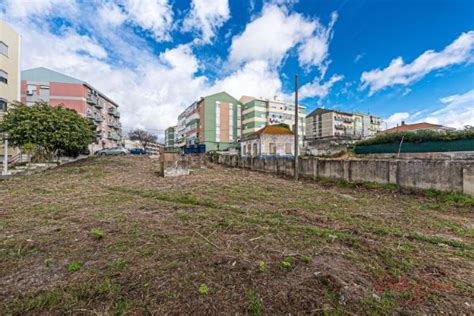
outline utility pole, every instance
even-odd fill
[[[299,145],[298,126],[299,119],[298,118],[299,111],[298,106],[298,75],[295,75],[295,114],[294,135],[294,172],[296,182],[298,179],[299,168],[298,159],[298,149]]]

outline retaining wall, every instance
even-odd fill
[[[367,159],[350,160],[338,159],[305,158],[299,160],[299,173],[300,177],[315,178],[322,177],[336,179],[343,179],[349,181],[362,182],[392,183],[407,188],[434,189],[445,191],[461,192],[474,197],[474,161],[428,160],[421,160]],[[238,156],[221,155],[210,158],[215,162],[231,167],[237,167],[289,176],[294,176],[294,161],[290,158],[242,158]]]

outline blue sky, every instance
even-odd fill
[[[225,90],[237,97],[248,95],[292,99],[293,75],[299,74],[302,101],[310,110],[318,106],[346,111],[369,112],[383,117],[389,127],[403,120],[410,122],[426,121],[458,127],[474,124],[474,2],[470,0],[413,0],[409,1],[369,0],[331,0],[270,1],[248,0],[196,0],[190,1],[174,0],[0,0],[0,16],[15,27],[22,35],[22,68],[47,67],[87,81],[117,101],[121,107],[124,128],[142,127],[158,132],[176,122],[177,115],[194,100],[206,94]]]

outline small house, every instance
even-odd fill
[[[287,125],[283,124],[278,125],[268,125],[242,139],[241,142],[241,153],[242,157],[294,157],[294,134]]]

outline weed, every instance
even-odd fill
[[[389,315],[394,313],[398,307],[398,305],[396,302],[396,293],[392,292],[393,291],[386,290],[381,297],[374,295],[362,300],[361,303],[364,308],[368,314],[374,315],[378,315],[380,314],[385,315]]]
[[[251,291],[247,292],[247,297],[246,308],[249,314],[257,316],[262,315],[262,301],[259,295],[254,291]]]
[[[67,270],[70,272],[75,272],[81,269],[83,263],[78,261],[73,261],[67,265]]]
[[[408,235],[408,238],[414,240],[423,241],[438,245],[439,244],[443,244],[458,248],[471,249],[473,249],[474,247],[473,245],[462,242],[461,241],[447,240],[437,236],[427,236],[416,233]]]
[[[95,238],[99,240],[104,238],[106,234],[102,229],[98,228],[93,228],[91,231],[91,233]]]
[[[108,265],[113,269],[121,271],[121,270],[125,269],[128,263],[127,261],[121,258],[119,258],[114,260]]]
[[[260,261],[258,265],[258,271],[261,272],[265,272],[266,268],[265,262],[264,261]]]
[[[201,295],[207,295],[209,291],[209,289],[207,285],[207,284],[204,283],[199,286],[198,291]]]
[[[295,261],[293,257],[285,257],[280,263],[282,268],[288,270],[292,269]]]
[[[302,255],[301,257],[301,261],[306,264],[309,264],[311,262],[311,258],[310,256]]]
[[[121,315],[126,314],[127,311],[130,310],[133,305],[132,302],[126,299],[120,298],[119,300],[115,302],[114,307],[114,314],[117,315]]]

